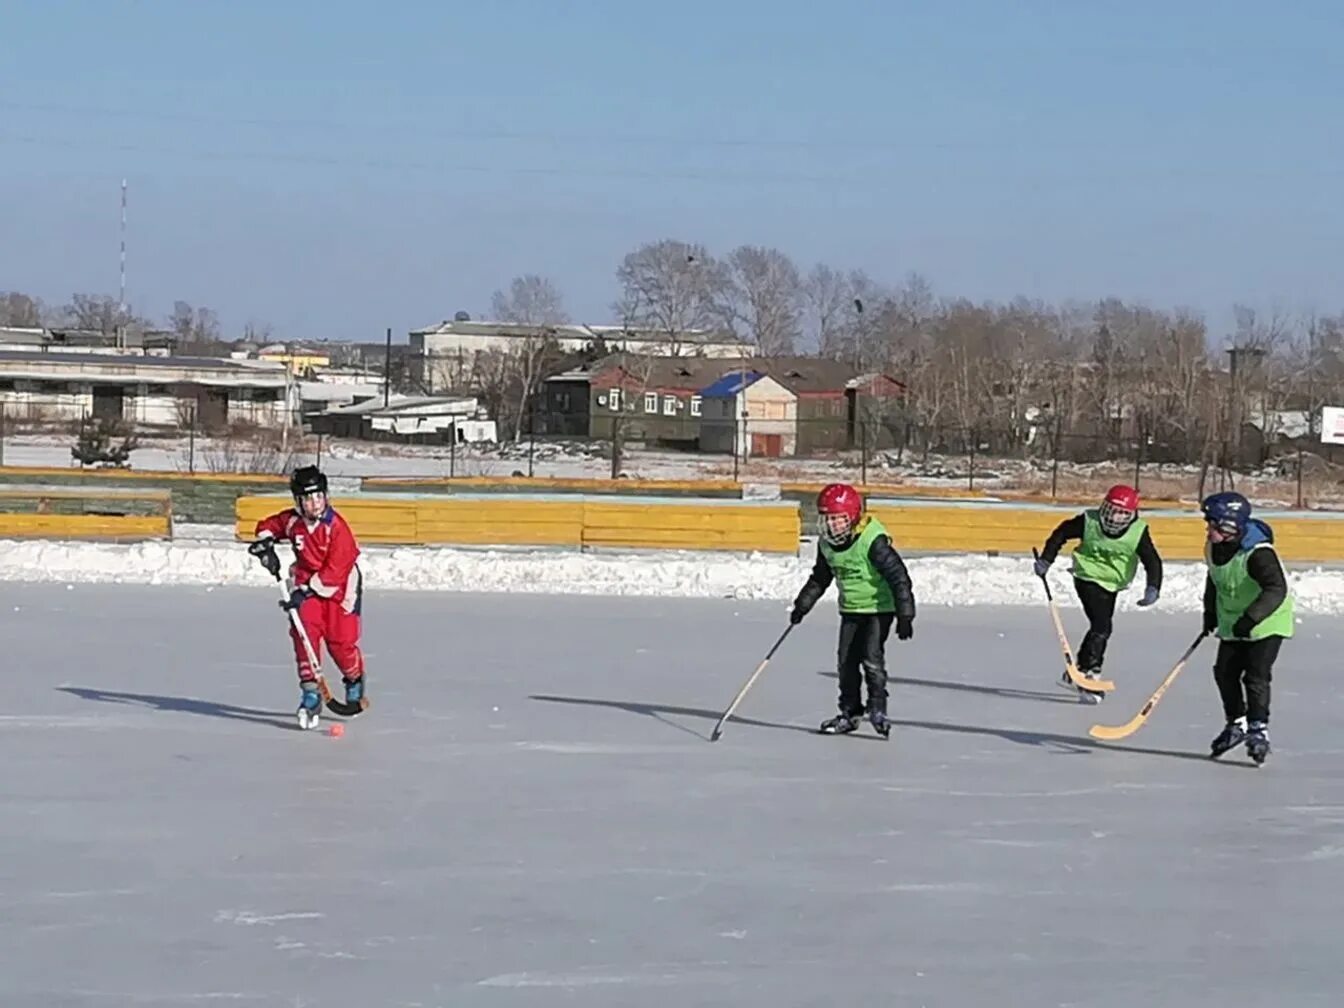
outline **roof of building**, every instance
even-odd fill
[[[389,415],[428,409],[438,409],[443,415],[471,412],[477,408],[477,400],[473,397],[451,396],[412,396],[397,394],[389,395],[384,406],[384,396],[381,392],[373,397],[351,404],[332,408],[326,411],[326,415],[336,416]]]
[[[614,352],[584,367],[567,371],[548,380],[557,381],[584,381],[615,367],[622,367],[630,374],[641,377],[646,375],[649,388],[687,388],[704,389],[729,375],[739,375],[744,368],[761,376],[768,376],[795,394],[843,394],[845,390],[879,377],[875,372],[858,373],[851,365],[833,359],[803,356],[735,358],[673,357],[654,357]]]
[[[445,320],[438,324],[409,331],[412,336],[455,335],[526,339],[547,336],[580,340],[602,340],[616,342],[625,340],[675,342],[690,345],[723,344],[737,345],[746,342],[730,331],[694,329],[676,333],[674,338],[664,331],[634,328],[618,325],[597,325],[568,323],[549,325],[539,325],[480,320]]]
[[[117,368],[141,368],[186,369],[239,373],[254,372],[284,374],[283,364],[270,362],[246,361],[206,357],[126,355],[66,352],[20,351],[0,350],[0,363],[42,363],[68,367],[112,369]]]
[[[746,388],[754,384],[765,376],[762,372],[753,370],[745,373],[738,370],[728,373],[700,391],[700,395],[705,398],[729,398],[737,395]]]

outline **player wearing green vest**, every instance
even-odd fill
[[[1159,598],[1162,579],[1162,561],[1152,541],[1147,523],[1138,517],[1139,499],[1137,489],[1119,484],[1108,491],[1099,508],[1086,511],[1057,525],[1046,541],[1035,564],[1036,575],[1044,577],[1066,541],[1080,540],[1072,555],[1072,572],[1076,591],[1090,626],[1078,650],[1078,670],[1085,678],[1100,679],[1107,645],[1113,630],[1114,611],[1119,592],[1131,584],[1141,563],[1145,571],[1146,587],[1139,606],[1152,606]],[[1106,695],[1100,691],[1078,690],[1085,701],[1098,702]],[[1059,684],[1070,690],[1076,689],[1065,671]]]
[[[1203,618],[1205,631],[1216,634],[1220,641],[1214,664],[1214,675],[1224,709],[1226,728],[1211,742],[1211,755],[1216,758],[1244,741],[1251,760],[1261,765],[1270,752],[1268,731],[1272,670],[1283,641],[1294,635],[1294,600],[1289,592],[1286,576],[1274,546],[1272,528],[1262,520],[1251,518],[1251,503],[1240,493],[1226,492],[1207,497],[1200,506],[1208,528],[1205,557],[1208,568],[1204,593]]]
[[[789,621],[798,625],[834,581],[838,587],[840,620],[838,655],[839,715],[822,723],[819,730],[827,735],[854,732],[864,714],[861,689],[866,680],[868,699],[867,714],[875,730],[884,738],[889,736],[887,677],[884,648],[894,620],[899,640],[910,640],[914,633],[915,600],[909,575],[885,528],[873,515],[864,515],[862,501],[857,489],[845,484],[831,484],[823,488],[817,500],[819,541],[817,557],[811,575],[794,601]]]

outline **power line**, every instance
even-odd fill
[[[631,145],[672,146],[684,149],[706,148],[813,149],[881,150],[901,153],[915,146],[921,149],[978,150],[1024,146],[1024,142],[969,139],[936,141],[861,139],[849,134],[834,139],[796,138],[754,138],[697,134],[682,136],[648,134],[559,132],[469,128],[455,129],[412,123],[359,123],[303,117],[287,118],[219,116],[149,110],[138,110],[46,103],[25,103],[0,100],[0,109],[50,114],[132,119],[220,126],[228,125],[282,129],[329,129],[348,136],[353,132],[404,132],[465,142],[520,141],[585,144],[590,146]]]
[[[579,167],[527,164],[498,156],[485,163],[464,162],[450,157],[432,161],[418,161],[248,150],[235,145],[222,149],[135,143],[107,143],[85,138],[74,140],[59,137],[0,133],[0,143],[70,150],[176,157],[197,161],[236,161],[307,166],[346,167],[441,174],[467,174],[732,183],[754,186],[769,183],[790,183],[831,186],[839,189],[912,188],[912,181],[877,170],[868,175],[761,171],[681,171],[670,169],[633,169],[606,167],[589,162]],[[990,162],[978,162],[953,169],[938,166],[939,182],[975,179],[995,180],[1020,192],[1047,186],[1056,189],[1079,182],[1151,184],[1158,181],[1210,181],[1226,178],[1242,181],[1300,181],[1308,177],[1333,178],[1344,176],[1344,166],[1314,163],[1306,168],[1296,164],[1273,169],[1232,171],[1201,165],[1184,169],[1163,165],[1148,169],[1126,165],[1105,173],[1051,160],[1058,173],[1051,176],[1036,173],[1026,178],[1012,168]]]

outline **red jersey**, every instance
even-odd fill
[[[349,612],[358,608],[362,591],[362,576],[357,563],[360,553],[357,541],[347,521],[329,506],[323,515],[315,521],[306,521],[294,508],[279,512],[258,522],[256,528],[258,538],[270,537],[280,541],[291,541],[296,559],[290,571],[295,586],[306,586],[317,596],[339,603]]]

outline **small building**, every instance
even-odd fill
[[[702,412],[700,427],[700,449],[706,452],[733,454],[742,457],[789,457],[798,453],[798,395],[762,371],[753,369],[733,371],[701,390]]]
[[[498,438],[495,421],[482,418],[483,410],[477,399],[470,397],[444,397],[391,395],[386,397],[380,395],[345,406],[336,407],[312,417],[309,425],[314,433],[365,440],[402,441],[424,444],[495,442]]]
[[[8,418],[32,421],[81,419],[87,416],[151,425],[216,429],[237,421],[278,427],[292,415],[292,383],[283,365],[192,357],[0,351],[0,404]]]
[[[536,352],[544,343],[560,354],[594,354],[624,353],[646,357],[737,357],[754,352],[754,347],[729,331],[695,330],[673,333],[634,329],[622,326],[573,324],[529,325],[459,318],[409,332],[409,341],[412,378],[424,389],[462,388],[472,384],[480,355],[498,353],[514,355]]]
[[[700,390],[733,366],[731,361],[719,358],[683,357],[651,357],[617,353],[602,358],[585,367],[563,372],[545,381],[543,424],[547,433],[579,434],[579,425],[586,423],[585,435],[594,439],[611,440],[618,431],[622,439],[692,449],[699,443],[701,408]]]

